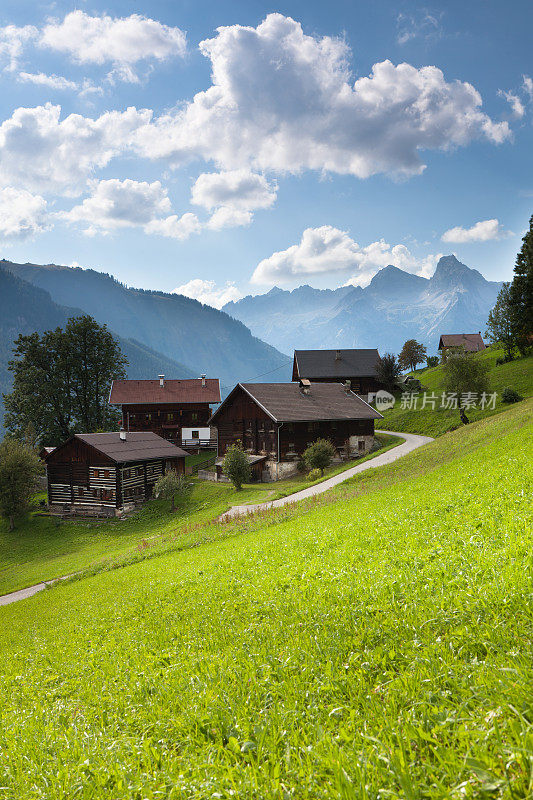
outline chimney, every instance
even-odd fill
[[[304,378],[300,380],[300,389],[304,395],[309,395],[311,386],[310,381]]]
[[[335,353],[335,361],[337,361],[341,360],[341,352],[340,350],[336,350]]]
[[[164,388],[165,384],[165,378],[164,374],[162,374],[158,376],[159,378],[159,384],[161,388]]]
[[[348,379],[347,379],[344,385],[345,392],[348,393],[351,391],[351,381]]]
[[[201,382],[202,387],[205,387],[206,385],[206,376],[207,375],[203,374],[201,376]]]
[[[120,440],[122,441],[126,441],[127,439],[126,431],[122,428],[121,427],[119,434]]]

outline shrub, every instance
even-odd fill
[[[428,356],[426,360],[427,366],[428,368],[432,368],[438,366],[439,362],[439,360],[438,356]]]
[[[505,403],[513,403],[521,401],[523,398],[517,391],[510,387],[505,387],[502,392],[502,401]]]
[[[10,531],[14,529],[16,516],[27,510],[31,496],[35,490],[37,477],[41,470],[41,464],[36,454],[29,448],[13,439],[6,439],[0,445],[0,515],[8,520]]]
[[[307,467],[306,463],[303,458],[300,458],[297,463],[297,468],[299,473],[303,474],[307,471]]]
[[[246,455],[243,451],[241,445],[238,443],[229,447],[224,458],[222,467],[223,471],[233,484],[237,492],[242,488],[242,484],[250,481],[251,477],[251,469]]]
[[[306,463],[310,469],[319,469],[322,476],[324,473],[324,469],[329,466],[336,452],[334,446],[329,440],[323,439],[318,439],[309,446],[304,452],[303,457]]]
[[[313,468],[309,473],[307,477],[310,482],[312,482],[317,480],[322,477],[322,473],[323,474],[319,468]]]

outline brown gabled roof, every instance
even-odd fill
[[[323,420],[331,421],[359,419],[379,419],[383,416],[352,391],[347,392],[341,383],[312,383],[308,394],[304,393],[297,383],[246,383],[237,385],[211,418],[210,424],[216,424],[216,420],[234,393],[240,389],[246,393],[276,422],[318,421]]]
[[[125,441],[120,439],[120,432],[113,432],[86,434],[74,434],[74,438],[79,439],[117,463],[124,463],[162,458],[179,458],[186,457],[188,453],[175,445],[152,432],[127,432]],[[47,462],[52,455],[55,461],[61,448],[61,446],[45,457]]]
[[[162,403],[173,404],[199,403],[203,402],[212,403],[219,403],[221,399],[219,379],[205,379],[205,386],[202,386],[202,379],[165,379],[163,387],[158,380],[113,380],[109,399],[109,403],[122,405],[142,403],[147,404],[158,404]]]
[[[480,333],[481,332],[469,334],[444,334],[440,336],[438,349],[440,350],[444,347],[462,347],[467,351],[471,351],[473,352],[482,350],[486,348]]]
[[[376,377],[376,364],[379,358],[378,349],[340,349],[338,350],[294,350],[293,380],[298,380],[305,377],[310,380],[319,379],[341,380],[350,377]]]

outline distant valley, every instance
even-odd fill
[[[11,385],[11,375],[7,367],[12,354],[13,342],[20,333],[41,332],[64,324],[70,316],[89,313],[100,323],[105,323],[118,338],[129,363],[127,371],[130,378],[153,377],[162,372],[170,378],[198,376],[203,373],[220,378],[226,392],[237,381],[261,376],[263,380],[287,380],[290,374],[290,359],[271,346],[254,337],[243,323],[232,318],[225,313],[183,296],[128,288],[109,275],[90,270],[52,265],[17,264],[3,260],[0,264],[0,433],[3,416],[2,393],[9,392]]]
[[[433,276],[429,279],[410,274],[391,265],[380,270],[366,288],[348,286],[333,290],[320,290],[305,285],[288,292],[275,287],[266,294],[246,297],[239,301],[226,304],[223,310],[249,327],[252,332],[284,353],[292,354],[293,349],[333,347],[377,347],[381,351],[399,352],[406,338],[415,338],[426,345],[430,354],[436,353],[440,334],[448,332],[484,332],[489,311],[493,306],[502,284],[486,280],[477,270],[469,268],[451,255],[441,258]]]

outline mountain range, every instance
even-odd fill
[[[12,354],[13,342],[20,333],[41,332],[64,324],[69,317],[87,313],[108,327],[117,337],[121,347],[129,362],[127,372],[129,378],[150,378],[162,373],[169,378],[194,377],[204,373],[212,377],[219,377],[226,393],[237,381],[261,377],[265,380],[289,380],[291,362],[289,358],[253,336],[246,326],[225,313],[180,295],[134,289],[124,286],[109,275],[92,270],[51,265],[21,264],[0,260],[0,432],[3,413],[2,393],[10,391],[12,377],[7,367]]]
[[[198,376],[203,373],[221,379],[224,395],[240,380],[290,381],[291,354],[294,349],[376,347],[381,351],[399,352],[405,340],[413,337],[427,345],[429,354],[436,352],[440,333],[484,331],[488,315],[502,284],[486,280],[477,270],[468,268],[452,255],[441,258],[431,279],[416,276],[391,265],[379,271],[366,288],[347,286],[332,290],[321,290],[305,285],[289,292],[275,287],[267,293],[229,303],[220,311],[184,296],[127,287],[108,274],[89,269],[53,265],[18,264],[0,259],[0,424],[3,417],[2,392],[10,391],[11,375],[7,368],[14,341],[20,333],[41,332],[64,324],[69,317],[87,313],[114,332],[128,361],[129,378],[154,377],[162,372],[169,378]]]
[[[334,290],[323,290],[304,285],[290,291],[275,287],[264,295],[250,296],[224,305],[223,310],[249,327],[252,333],[289,355],[295,349],[376,347],[382,352],[399,352],[406,339],[415,338],[427,346],[429,355],[436,353],[440,333],[484,332],[489,312],[503,283],[486,280],[480,272],[459,262],[454,255],[441,257],[432,277],[428,279],[411,274],[391,265],[380,270],[366,287],[345,286]]]

